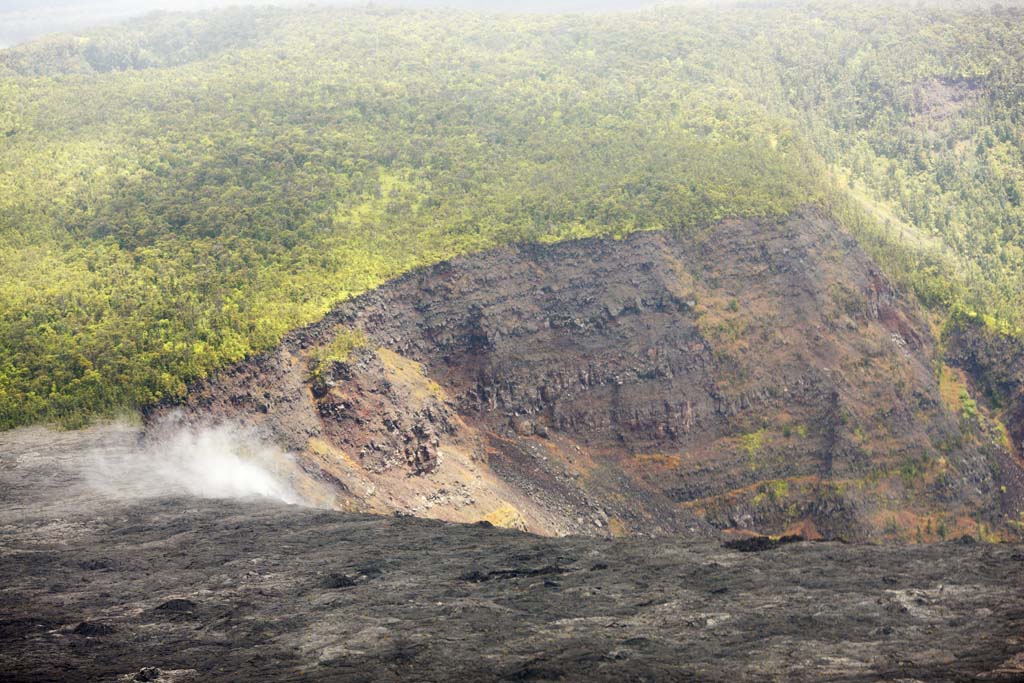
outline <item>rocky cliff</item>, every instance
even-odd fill
[[[664,232],[499,249],[415,271],[338,307],[318,323],[293,333],[274,351],[242,363],[194,387],[184,405],[158,409],[149,418],[157,426],[171,413],[189,423],[230,421],[248,425],[295,456],[294,483],[309,500],[325,506],[371,512],[395,512],[460,521],[480,520],[551,534],[701,533],[719,530],[925,541],[955,535],[1013,535],[1021,512],[1021,459],[958,369],[945,366],[926,314],[900,295],[850,237],[820,212],[810,209],[782,220],[729,220],[687,236]]]

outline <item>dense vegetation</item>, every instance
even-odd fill
[[[910,241],[909,225],[919,240],[937,239],[954,259],[966,283],[970,306],[1015,329],[1024,321],[1024,105],[1024,12],[996,7],[991,10],[957,13],[918,10],[904,13],[880,9],[843,10],[828,14],[815,40],[807,40],[799,27],[780,22],[771,48],[783,97],[792,118],[801,121],[800,131],[830,163],[836,165],[853,195],[865,195],[894,216],[885,216],[898,240]]]
[[[187,382],[274,343],[285,330],[318,317],[333,303],[417,265],[498,244],[660,228],[696,230],[723,216],[775,216],[810,202],[829,205],[893,271],[931,302],[983,312],[1008,330],[1020,325],[1024,293],[1022,48],[1024,17],[1019,10],[914,11],[865,5],[850,9],[817,4],[767,9],[674,9],[606,16],[525,16],[379,10],[235,10],[199,15],[161,15],[79,38],[50,38],[0,54],[0,397],[0,428],[45,419],[69,421],[182,394]]]

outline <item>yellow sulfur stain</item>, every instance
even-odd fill
[[[514,529],[526,531],[527,527],[526,523],[520,512],[513,506],[506,502],[484,517],[485,520],[498,527]]]

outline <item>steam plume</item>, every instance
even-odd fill
[[[152,497],[166,495],[189,495],[207,498],[231,498],[264,497],[297,505],[303,501],[287,482],[291,461],[287,454],[262,442],[247,430],[227,425],[196,428],[168,423],[150,432],[156,435],[135,448],[98,450],[84,461],[88,463],[84,478],[92,487],[112,497],[127,498]]]

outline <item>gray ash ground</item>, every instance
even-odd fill
[[[687,681],[914,681],[1024,681],[1024,547],[957,542],[915,547],[845,545],[831,542],[770,544],[762,552],[742,552],[713,541],[676,538],[545,538],[484,526],[329,512],[258,499],[232,500],[159,496],[160,490],[114,499],[83,482],[84,453],[130,451],[137,435],[130,429],[105,428],[73,433],[22,430],[0,435],[0,678],[4,681],[287,681]]]

